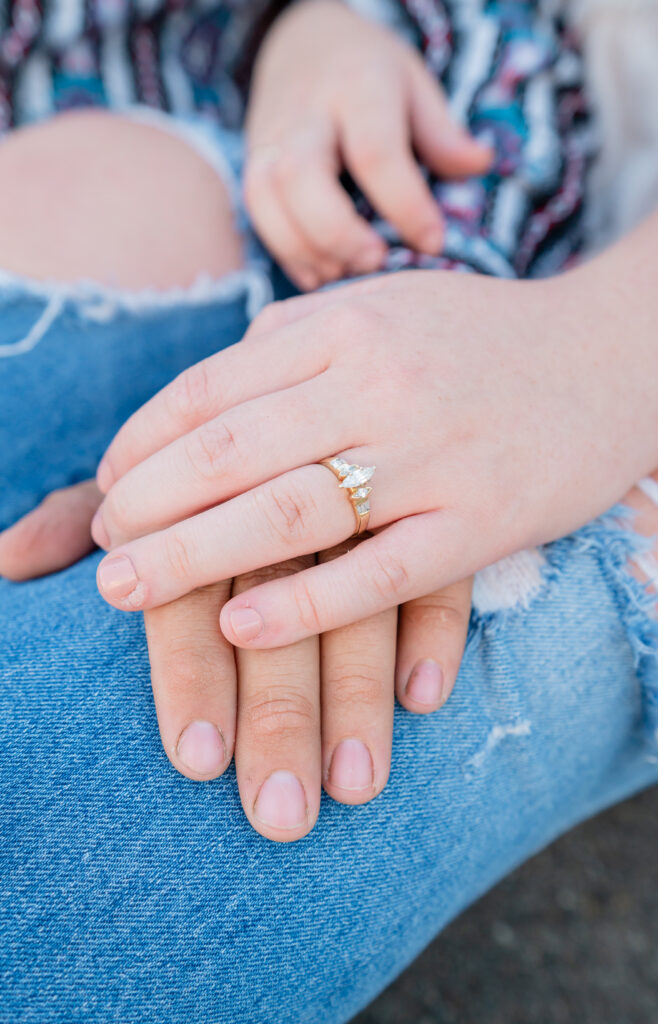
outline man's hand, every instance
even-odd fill
[[[318,815],[321,786],[337,801],[349,804],[366,803],[384,789],[389,772],[395,692],[402,706],[418,714],[436,710],[448,699],[458,672],[468,627],[471,581],[397,608],[324,635],[270,651],[235,650],[219,630],[219,613],[228,599],[258,582],[279,578],[303,567],[294,561],[193,592],[174,602],[145,613],[154,696],[163,746],[174,768],[190,778],[204,781],[221,775],[234,756],[243,809],[254,828],[267,838],[282,841],[296,840],[311,830]],[[0,536],[0,574],[18,581],[62,569],[93,549],[88,525],[101,497],[93,480],[51,494],[40,506]],[[353,542],[319,556],[322,562],[342,554]]]

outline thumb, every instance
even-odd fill
[[[442,177],[463,177],[484,174],[490,167],[495,156],[492,148],[478,141],[463,127],[454,120],[441,86],[425,67],[415,65],[411,78],[410,113],[412,141],[420,159],[431,170]]]
[[[90,534],[90,525],[94,512],[100,504],[102,497],[94,481],[90,480],[52,493],[46,497],[42,503],[12,526],[0,534],[0,575],[17,582],[56,572],[73,564],[90,552],[95,546]]]

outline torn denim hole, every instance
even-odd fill
[[[539,549],[530,549],[516,553],[493,564],[478,572],[474,579],[472,602],[474,610],[482,616],[506,609],[519,608],[527,608],[532,600],[541,590],[544,584],[547,561],[545,555]]]
[[[228,274],[219,279],[200,274],[192,285],[163,290],[151,289],[132,291],[105,286],[93,281],[80,281],[75,283],[43,282],[0,271],[0,296],[33,298],[44,303],[43,308],[25,333],[12,342],[0,344],[0,358],[11,358],[27,354],[37,346],[67,307],[74,307],[82,320],[107,324],[121,311],[139,316],[187,305],[196,306],[228,303],[244,296],[248,320],[252,319],[274,298],[270,278],[264,267],[252,266]]]
[[[655,555],[658,538],[642,535],[634,528],[635,510],[619,503],[606,513],[574,533],[537,550],[520,552],[499,562],[476,574],[473,595],[473,613],[468,644],[477,644],[487,635],[507,627],[513,629],[517,616],[528,613],[547,588],[557,584],[566,566],[580,553],[590,554],[597,560],[604,578],[614,594],[620,617],[631,650],[642,697],[644,727],[649,743],[648,757],[658,756],[658,560]],[[652,480],[637,485],[655,501],[658,497],[658,484]],[[644,579],[633,572],[633,566],[643,567]]]

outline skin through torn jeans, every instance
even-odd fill
[[[389,983],[451,919],[510,870],[576,822],[658,780],[658,679],[654,623],[642,588],[628,571],[627,560],[640,543],[627,522],[612,513],[569,537],[486,570],[475,581],[474,607],[463,665],[452,697],[442,711],[422,718],[396,708],[392,771],[386,790],[372,803],[350,808],[324,797],[317,828],[299,843],[278,845],[254,833],[242,812],[233,769],[210,783],[193,782],[176,773],[161,748],[150,688],[148,659],[141,617],[121,613],[103,603],[95,588],[96,553],[60,574],[17,586],[0,579],[0,750],[0,859],[0,1019],[3,1023],[248,1024],[334,1024],[347,1021]],[[249,270],[162,296],[39,285],[5,275],[0,281],[0,529],[10,524],[52,489],[90,476],[111,435],[132,410],[186,365],[240,339],[255,308],[268,298],[269,274],[254,264]]]

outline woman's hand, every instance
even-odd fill
[[[381,266],[387,249],[383,241],[358,213],[338,178],[346,168],[379,213],[391,223],[403,239],[419,252],[438,254],[443,236],[441,214],[418,164],[418,159],[439,176],[456,177],[485,173],[492,160],[491,150],[475,141],[452,120],[439,82],[425,67],[418,52],[386,28],[361,18],[338,0],[315,0],[294,5],[275,22],[258,55],[247,118],[246,200],[253,222],[266,245],[291,277],[304,291],[343,276],[373,272]]]
[[[170,604],[145,613],[154,697],[164,749],[175,768],[192,779],[205,780],[221,775],[235,754],[237,777],[245,813],[256,830],[268,838],[282,841],[298,839],[312,829],[318,814],[321,785],[337,801],[349,804],[366,803],[384,789],[389,772],[394,694],[408,710],[420,713],[436,710],[447,700],[457,675],[469,619],[471,583],[467,581],[396,610],[390,610],[357,624],[274,651],[236,651],[219,631],[219,614],[228,599],[267,579],[281,579],[314,561],[305,558],[196,591]],[[26,579],[66,567],[93,548],[88,525],[101,497],[93,480],[53,493],[34,511],[0,535],[0,574],[16,579]],[[320,557],[324,562],[343,553],[335,550]]]
[[[618,339],[621,322],[597,316],[605,297],[590,266],[545,282],[513,282],[430,271],[397,274],[271,307],[252,325],[251,340],[189,369],[133,416],[117,435],[99,469],[98,484],[107,495],[93,525],[95,540],[114,551],[99,565],[98,584],[107,601],[124,610],[154,607],[208,583],[337,545],[353,532],[352,507],[332,474],[317,461],[339,453],[352,463],[374,467],[371,526],[377,532],[344,557],[253,588],[230,600],[221,613],[222,632],[234,644],[261,648],[280,646],[345,625],[446,586],[513,551],[562,536],[611,506],[657,460],[655,394],[643,366],[630,362]],[[656,341],[648,330],[641,341],[649,352]]]

